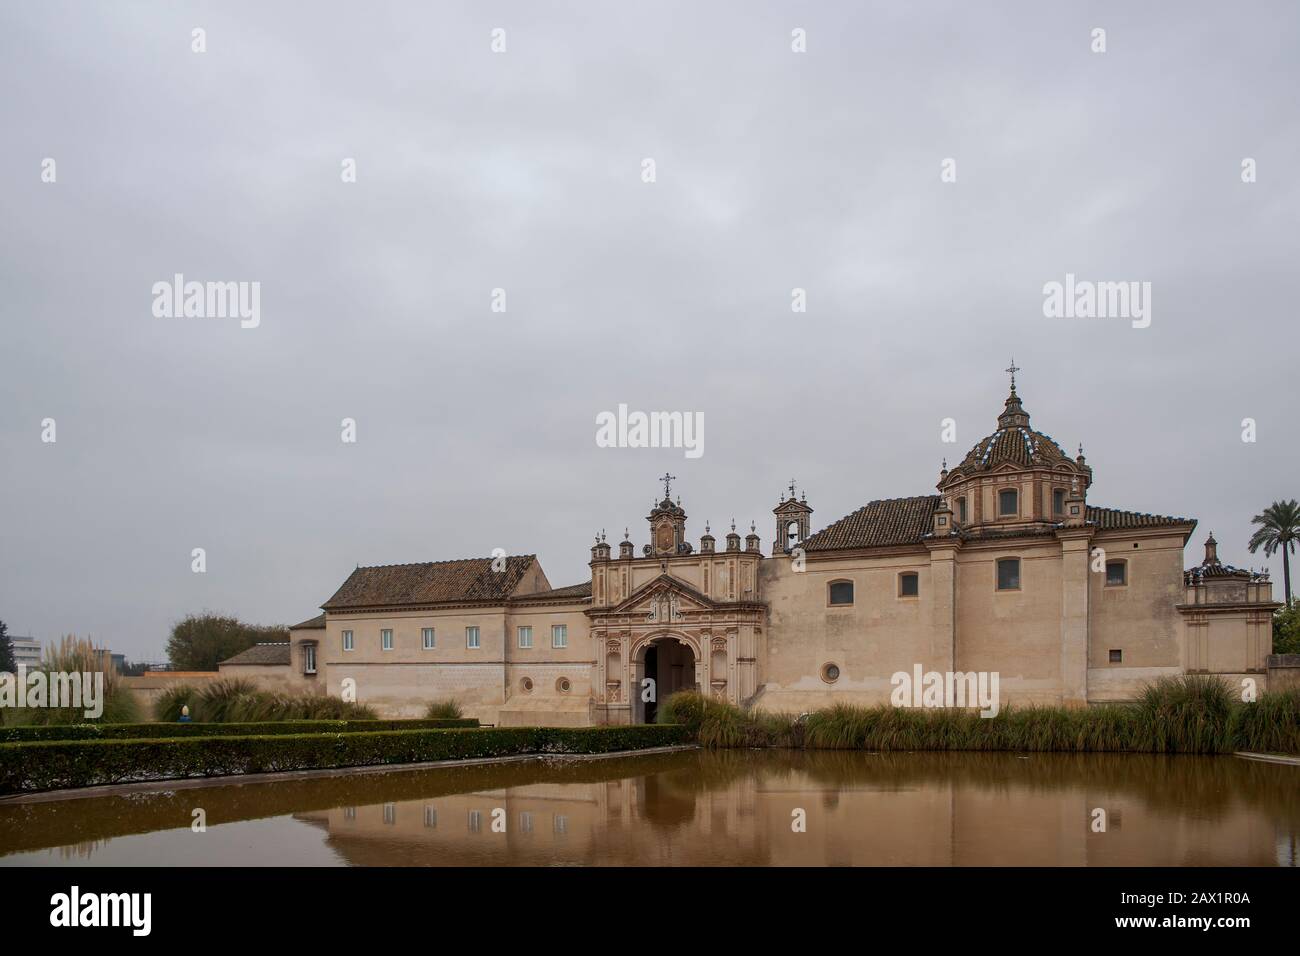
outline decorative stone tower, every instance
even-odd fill
[[[796,500],[795,485],[793,479],[789,487],[790,497],[786,499],[784,490],[781,494],[781,502],[773,511],[776,518],[776,533],[771,554],[776,555],[788,553],[798,544],[807,538],[810,532],[810,519],[813,509],[807,504],[805,491],[802,500]]]
[[[670,483],[675,477],[666,473],[660,480],[665,483],[665,496],[646,518],[650,525],[650,543],[643,548],[643,554],[658,557],[692,553],[693,549],[686,539],[685,530],[686,514],[680,504],[680,497],[675,505],[670,496]]]
[[[740,545],[741,537],[735,530],[735,522],[733,517],[731,524],[731,530],[726,537],[727,547],[727,551],[732,552],[740,551]]]

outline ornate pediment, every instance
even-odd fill
[[[632,615],[647,622],[666,625],[684,620],[687,613],[714,609],[714,603],[694,588],[677,578],[665,573],[638,589],[624,601],[610,608],[609,613]]]

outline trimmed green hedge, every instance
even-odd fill
[[[37,742],[0,744],[0,793],[71,788],[130,782],[252,773],[367,766],[534,754],[594,754],[689,743],[687,730],[676,725],[633,725],[614,727],[566,728],[479,728],[259,736],[224,736],[189,738]]]
[[[280,735],[322,733],[346,733],[479,727],[479,720],[471,718],[450,719],[446,718],[426,719],[277,721],[242,723],[196,723],[76,724],[64,725],[0,727],[0,743],[72,740],[148,739],[182,737]]]

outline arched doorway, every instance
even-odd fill
[[[671,635],[663,635],[652,639],[643,644],[637,654],[637,676],[634,701],[636,720],[643,723],[655,723],[659,705],[665,698],[676,691],[697,689],[696,668],[697,661],[692,647],[686,641]],[[650,693],[645,682],[647,678],[653,681],[653,694]]]

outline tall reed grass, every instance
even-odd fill
[[[56,725],[90,723],[131,723],[140,719],[140,709],[135,697],[124,685],[108,659],[108,651],[97,647],[91,639],[66,634],[57,645],[47,647],[39,669],[47,675],[72,674],[103,674],[103,712],[98,718],[86,718],[84,707],[30,707],[7,709],[2,715],[10,725]]]
[[[192,721],[208,723],[224,723],[305,720],[374,719],[377,715],[371,708],[327,695],[268,691],[245,679],[235,678],[220,678],[202,686],[178,685],[165,689],[154,702],[154,715],[158,721],[173,722],[179,720],[184,706],[189,706]]]
[[[1263,694],[1257,703],[1239,703],[1227,684],[1215,678],[1191,675],[1162,679],[1147,687],[1136,704],[1073,708],[1047,707],[1004,707],[995,717],[983,718],[975,710],[873,707],[838,704],[801,717],[751,711],[689,691],[672,694],[659,709],[659,721],[684,724],[702,746],[713,748],[760,747],[831,750],[912,751],[1056,751],[1065,752],[1228,753],[1241,750],[1300,754],[1300,690]]]
[[[454,699],[430,702],[424,715],[426,719],[461,719],[464,715],[459,702]]]

